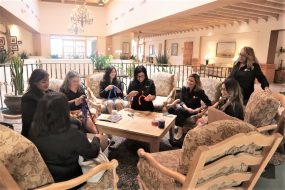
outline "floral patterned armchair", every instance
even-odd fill
[[[142,148],[138,152],[140,159],[137,166],[139,171],[138,179],[141,189],[169,189],[173,190],[178,189],[228,189],[238,186],[244,189],[253,189],[253,188],[265,167],[276,149],[282,138],[281,134],[274,134],[270,136],[263,135],[256,131],[255,127],[242,121],[224,120],[220,120],[209,124],[202,128],[195,129],[189,131],[184,140],[182,149],[153,153],[146,153]]]
[[[115,159],[108,163],[100,164],[90,170],[86,173],[78,177],[68,181],[59,183],[55,183],[45,163],[35,145],[27,139],[18,133],[0,124],[0,177],[0,189],[11,189],[15,190],[22,189],[33,189],[37,188],[42,190],[55,189],[66,189],[74,187],[86,181],[95,174],[107,169],[107,171],[98,183],[88,183],[81,188],[84,189],[117,189],[118,178],[116,174],[116,168],[119,164]]]

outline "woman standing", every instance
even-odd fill
[[[80,83],[80,77],[78,72],[74,71],[69,71],[66,76],[62,85],[60,89],[60,92],[64,93],[66,96],[68,100],[70,106],[71,114],[75,117],[77,117],[82,114],[82,125],[84,130],[93,133],[98,133],[98,132],[94,123],[91,119],[94,119],[89,116],[87,116],[88,112],[87,107],[87,98],[85,94],[84,90]]]
[[[200,112],[201,111],[206,109],[206,107],[211,105],[211,102],[208,97],[205,93],[201,86],[200,76],[194,73],[195,74],[190,75],[187,80],[187,85],[182,87],[181,98],[177,100],[175,100],[173,104],[169,105],[168,111],[170,114],[174,114],[177,115],[175,122],[175,125],[178,126],[178,130],[173,140],[174,141],[170,140],[170,143],[175,146],[179,146],[182,145],[183,139],[183,125],[187,118]],[[205,104],[207,106],[202,106],[201,103],[201,99]],[[179,107],[175,104],[180,103]]]
[[[131,105],[131,108],[136,110],[147,111],[154,111],[154,106],[152,101],[156,98],[156,91],[155,86],[153,80],[152,80],[148,78],[146,69],[144,66],[140,65],[135,68],[134,73],[134,78],[131,82],[128,89],[127,94],[128,92],[127,98]]]
[[[65,181],[80,176],[82,173],[80,165],[78,164],[79,154],[86,159],[96,158],[99,154],[100,148],[101,135],[95,135],[91,143],[87,139],[86,135],[79,130],[70,127],[70,116],[69,112],[70,110],[67,99],[63,94],[56,92],[51,92],[53,93],[46,94],[39,102],[30,131],[29,136],[31,140],[37,147],[56,183],[57,182]]]
[[[239,57],[237,61],[234,65],[233,69],[230,75],[230,77],[231,77],[238,81],[239,84],[242,90],[243,95],[243,99],[244,105],[246,105],[250,96],[254,90],[254,83],[256,78],[259,82],[260,82],[261,86],[265,91],[269,91],[269,84],[266,78],[262,72],[259,65],[253,49],[254,48],[248,47],[243,47],[240,52]]]
[[[33,120],[33,119],[38,102],[43,96],[43,95],[52,91],[52,90],[47,89],[49,88],[49,75],[45,70],[39,69],[35,69],[32,73],[29,79],[29,86],[26,92],[22,97],[21,102],[22,122],[22,130],[21,134],[26,137],[28,137],[30,127]]]
[[[116,67],[111,66],[107,68],[103,77],[103,79],[100,83],[100,97],[106,99],[104,103],[106,104],[107,109],[108,113],[112,113],[113,108],[115,107],[116,110],[120,110],[123,109],[123,94],[122,90],[121,83],[117,78],[117,72],[115,68]]]

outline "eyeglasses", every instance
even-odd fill
[[[145,75],[143,74],[141,75],[137,75],[137,78],[145,78]]]
[[[239,56],[242,57],[247,57],[247,55],[245,54],[241,54],[240,52]]]

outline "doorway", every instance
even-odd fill
[[[183,58],[183,64],[186,65],[191,65],[192,63],[193,47],[193,42],[184,42]]]

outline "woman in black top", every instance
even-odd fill
[[[244,105],[246,105],[250,96],[254,90],[254,83],[256,78],[261,84],[262,89],[269,91],[269,84],[266,78],[262,72],[259,65],[253,49],[250,47],[243,47],[240,52],[239,57],[237,61],[234,65],[233,69],[230,75],[230,77],[231,77],[238,81],[239,84],[242,90],[243,96]]]
[[[85,130],[86,128],[88,132],[94,133],[98,133],[96,127],[93,123],[91,119],[91,117],[87,116],[87,101],[85,93],[83,88],[81,84],[80,83],[80,77],[78,72],[74,71],[69,71],[66,76],[62,85],[60,89],[60,92],[64,93],[66,96],[68,100],[70,106],[71,114],[75,117],[76,117],[82,113],[83,118],[82,119],[82,125]]]
[[[35,69],[32,73],[29,79],[29,86],[26,92],[22,97],[21,102],[22,122],[22,130],[21,134],[26,137],[28,137],[30,127],[33,120],[33,118],[38,102],[46,92],[47,93],[53,91],[48,89],[49,87],[49,75],[45,70],[39,69]]]
[[[100,97],[106,99],[104,103],[106,104],[107,110],[110,114],[112,111],[114,106],[117,109],[115,110],[119,110],[123,109],[123,95],[121,83],[117,77],[117,72],[115,68],[116,67],[111,66],[106,69],[102,82],[101,80],[100,82]]]
[[[96,134],[91,143],[87,139],[86,135],[79,130],[70,127],[69,122],[70,118],[69,113],[69,107],[67,98],[61,93],[53,92],[43,96],[43,97],[39,102],[29,134],[29,137],[38,149],[54,179],[57,182],[65,181],[80,176],[82,173],[81,168],[78,163],[79,155],[87,159],[97,158],[100,150],[100,142],[101,136]]]
[[[174,114],[177,115],[175,122],[175,125],[178,126],[178,131],[175,137],[174,136],[174,143],[172,141],[172,144],[178,144],[175,141],[179,141],[179,142],[183,141],[183,125],[186,119],[191,116],[196,114],[205,109],[206,107],[211,105],[211,102],[201,87],[201,83],[199,75],[195,74],[190,75],[187,80],[187,86],[182,86],[181,98],[177,100],[171,105],[169,106],[168,111],[170,114]],[[202,106],[201,103],[201,99],[205,104],[207,106]],[[177,107],[176,103],[181,103]]]
[[[152,101],[156,98],[156,91],[155,86],[153,80],[149,79],[148,78],[146,69],[144,66],[140,65],[135,68],[134,73],[134,78],[131,82],[128,89],[127,94],[128,92],[127,98],[131,105],[131,108],[136,110],[147,111],[152,111],[154,110],[154,106]]]

